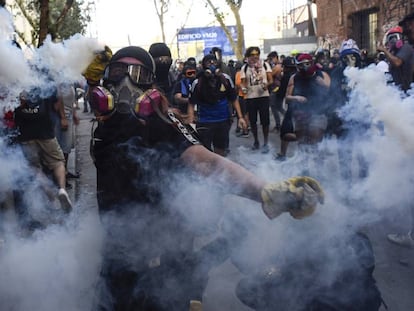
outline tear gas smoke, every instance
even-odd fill
[[[60,212],[51,208],[56,202],[52,203],[35,176],[36,172],[29,167],[18,146],[10,146],[1,127],[0,139],[0,241],[0,274],[2,275],[0,285],[0,310],[90,310],[92,305],[101,262],[102,231],[96,212],[83,209],[81,199],[70,216],[65,216]],[[35,86],[42,88],[46,97],[50,88],[50,78],[56,83],[71,83],[83,81],[81,73],[94,56],[94,51],[101,50],[104,46],[94,39],[77,35],[60,43],[54,43],[48,38],[42,47],[31,51],[31,58],[27,59],[23,51],[11,44],[13,29],[10,17],[5,9],[0,8],[0,91],[0,115],[2,123],[4,112],[14,109],[18,104],[18,95],[24,90],[30,89]],[[47,69],[49,76],[39,74],[38,69]],[[12,213],[22,213],[24,217],[9,217]],[[17,208],[16,198],[26,209]],[[51,191],[56,197],[55,188],[49,184]]]
[[[299,221],[283,215],[271,222],[262,213],[259,204],[246,199],[224,194],[229,192],[231,185],[216,185],[220,175],[207,180],[193,176],[187,171],[171,175],[162,173],[156,186],[162,189],[164,204],[184,218],[189,234],[193,234],[201,241],[204,236],[223,237],[228,241],[228,254],[206,259],[203,265],[213,267],[228,257],[243,274],[260,273],[270,266],[288,270],[293,260],[317,259],[320,265],[330,263],[324,274],[314,281],[323,284],[330,284],[339,272],[344,271],[354,263],[344,253],[346,238],[354,231],[379,219],[384,211],[396,206],[404,208],[411,199],[413,182],[412,167],[414,122],[414,96],[403,98],[396,88],[385,84],[383,76],[372,68],[361,70],[350,70],[347,74],[353,88],[350,101],[341,112],[346,118],[370,123],[370,127],[351,128],[353,163],[339,163],[337,149],[343,142],[326,138],[324,142],[306,153],[295,149],[295,155],[286,162],[276,163],[267,155],[253,154],[241,146],[236,152],[237,161],[270,182],[301,174],[306,170],[321,181],[326,193],[326,201],[313,216]],[[100,252],[102,231],[95,213],[82,213],[81,199],[72,217],[61,219],[59,224],[50,224],[26,239],[6,229],[1,233],[8,243],[0,249],[0,292],[1,310],[90,310],[101,262]],[[56,83],[80,81],[81,73],[93,56],[93,52],[103,47],[94,40],[76,36],[61,43],[53,43],[49,38],[42,47],[34,51],[29,61],[6,40],[0,40],[0,57],[8,61],[0,63],[0,83],[14,97],[30,85],[48,84],[33,68],[45,68]],[[138,228],[154,221],[153,215],[147,215],[135,205],[122,216],[108,214],[104,221],[105,226],[112,227],[120,252],[112,254],[134,264],[148,249],[150,258],[157,250],[182,247],[173,238],[175,229],[165,223],[164,232],[148,232],[148,236],[137,235],[144,233]],[[4,151],[4,145],[0,144],[2,151],[0,155],[0,188],[2,193],[25,186],[25,195],[30,199],[32,211],[44,211],[44,198],[36,193],[36,186],[21,182],[31,180],[30,172],[20,152],[16,151],[12,156]],[[368,176],[363,179],[358,178],[357,154],[362,155],[368,164]],[[339,167],[350,164],[352,169],[352,180],[342,180]],[[296,269],[298,284],[312,272],[308,269]],[[176,283],[163,287],[166,296],[177,290]],[[10,96],[1,100],[1,109],[7,108],[10,103]],[[297,294],[293,290],[287,294],[294,300]],[[195,248],[202,249],[202,243]]]

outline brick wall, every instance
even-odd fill
[[[316,0],[318,21],[317,32],[320,46],[338,46],[338,43],[352,34],[352,22],[350,17],[354,13],[372,9],[378,11],[378,29],[376,33],[377,41],[381,41],[385,32],[391,25],[395,25],[404,15],[414,11],[414,0]]]

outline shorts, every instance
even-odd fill
[[[259,113],[260,118],[260,122],[262,126],[269,126],[270,124],[269,100],[269,97],[259,97],[261,98],[247,99],[246,98],[246,103],[247,109],[249,116],[249,121],[251,125],[251,126],[255,126],[257,123],[257,113]]]
[[[59,145],[56,138],[51,139],[38,139],[22,142],[21,141],[21,145],[23,153],[31,166],[36,167],[40,169],[44,167],[48,168],[49,170],[53,170],[60,165],[65,163],[65,159],[62,150]]]
[[[200,139],[203,145],[210,150],[214,150],[213,147],[224,150],[227,148],[229,139],[229,132],[231,124],[229,120],[225,120],[225,121],[209,123],[197,123],[197,130]]]

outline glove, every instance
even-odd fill
[[[102,51],[97,52],[94,58],[82,74],[87,80],[88,84],[91,85],[99,85],[100,81],[103,77],[105,68],[108,64],[112,57],[112,53],[111,49],[107,46],[104,47],[106,48]]]
[[[323,204],[324,200],[324,195],[323,190],[319,183],[314,178],[303,176],[294,177],[282,182],[269,184],[264,187],[261,192],[262,204],[262,209],[269,219],[277,218],[282,212],[289,212],[293,218],[300,219],[309,216],[314,212],[318,203]]]

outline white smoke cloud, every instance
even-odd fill
[[[0,310],[28,310],[90,310],[93,303],[101,265],[101,250],[103,234],[96,209],[86,210],[81,197],[70,215],[63,215],[55,198],[57,191],[50,181],[42,186],[38,179],[34,178],[35,173],[28,165],[19,148],[10,146],[6,135],[9,131],[2,126],[0,130],[0,271],[2,278],[0,285]],[[14,30],[11,19],[7,11],[0,8],[0,90],[0,124],[3,120],[3,113],[18,106],[18,94],[35,86],[50,91],[50,77],[57,83],[71,83],[82,81],[82,73],[94,56],[95,51],[102,50],[103,45],[96,40],[78,35],[59,43],[54,43],[48,38],[42,47],[31,51],[30,58],[26,58],[23,52],[11,43],[11,35]],[[49,76],[40,74],[38,69],[47,70]],[[50,197],[42,190],[49,186]],[[14,212],[20,215],[10,216]]]

